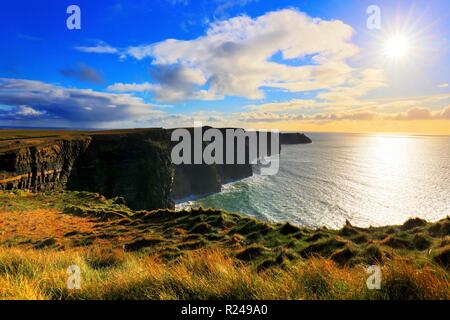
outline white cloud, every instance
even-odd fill
[[[285,101],[277,102],[273,102],[258,104],[254,104],[245,106],[244,108],[254,111],[267,112],[284,112],[305,110],[309,110],[316,111],[321,108],[326,106],[330,106],[330,103],[320,103],[313,99],[292,99]]]
[[[410,109],[405,112],[397,114],[393,119],[400,120],[427,120],[438,119],[443,120],[450,119],[450,106],[437,111],[433,111],[428,108],[417,107]]]
[[[280,113],[258,112],[242,112],[240,113],[236,113],[232,115],[235,119],[245,122],[281,122],[286,121],[299,120],[303,119],[303,115],[299,114],[298,115],[294,114]]]
[[[157,89],[157,85],[146,82],[138,84],[134,83],[116,83],[107,87],[107,90],[111,91],[120,92],[143,92]]]
[[[385,114],[402,112],[423,106],[427,106],[434,110],[442,108],[450,103],[450,94],[435,94],[437,95],[406,97],[402,98],[362,99],[356,98],[346,99],[344,94],[340,100],[338,95],[334,101],[322,101],[314,99],[293,99],[286,101],[274,102],[248,105],[243,108],[256,112],[272,112],[276,113],[285,112],[293,112],[291,113],[302,112],[308,114],[314,114],[328,112],[332,113],[341,112],[352,110],[356,112],[371,111]]]
[[[209,125],[219,127],[223,127],[266,128],[274,127],[288,123],[296,123],[300,126],[305,123],[325,124],[326,123],[340,121],[371,121],[375,120],[402,121],[439,120],[450,120],[450,106],[433,111],[427,108],[412,108],[403,112],[389,113],[367,110],[360,110],[318,113],[311,115],[306,115],[299,113],[267,112],[236,112],[232,113],[207,111],[188,114],[172,114],[158,119],[158,123],[168,127],[192,126],[195,121],[200,121],[204,125]]]
[[[330,101],[351,104],[349,103],[354,103],[356,98],[360,98],[372,90],[386,86],[386,81],[384,71],[380,69],[371,68],[360,71],[359,75],[355,75],[345,83],[345,85],[333,88],[327,92],[316,95],[320,99]]]
[[[24,105],[18,107],[18,111],[16,113],[17,115],[22,116],[38,116],[43,114],[45,112],[38,111],[28,106]]]
[[[439,85],[438,84],[438,88],[448,88],[449,86],[449,84],[448,83],[444,83]]]
[[[374,88],[384,85],[380,69],[355,69],[348,65],[347,59],[356,55],[359,51],[358,47],[352,43],[351,38],[354,31],[349,25],[337,20],[328,21],[310,17],[294,9],[286,9],[265,14],[255,19],[245,16],[240,16],[210,24],[204,36],[191,40],[168,39],[158,43],[130,47],[119,54],[125,54],[139,60],[150,58],[155,68],[152,74],[155,81],[154,86],[133,84],[125,88],[142,90],[143,86],[155,93],[157,100],[211,99],[220,99],[226,96],[238,96],[253,99],[264,98],[264,88],[273,87],[295,92],[337,88],[335,94],[343,93],[351,87],[358,86],[352,93],[356,96],[363,94]],[[116,84],[109,89],[124,88],[126,84]],[[302,61],[298,64],[287,63],[295,60]],[[164,78],[158,78],[158,73],[162,74]],[[280,53],[280,59],[273,59]],[[331,98],[323,95],[324,99]]]
[[[82,52],[88,53],[107,54],[117,54],[119,53],[119,49],[113,47],[103,42],[100,42],[94,46],[76,46],[75,49]]]
[[[264,123],[294,121],[319,122],[319,123],[337,121],[359,121],[382,120],[395,120],[399,121],[420,120],[450,120],[450,106],[434,111],[428,108],[416,107],[409,109],[404,112],[389,113],[367,110],[357,110],[337,112],[318,113],[311,115],[296,114],[292,113],[256,112],[250,112],[234,113],[228,116],[224,115],[218,118],[237,123],[254,122]]]

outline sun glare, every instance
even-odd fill
[[[410,50],[410,42],[408,38],[406,36],[402,35],[393,35],[395,36],[390,36],[386,41],[384,50],[386,55],[391,58],[397,60],[398,60],[407,56]]]

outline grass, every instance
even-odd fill
[[[154,131],[159,131],[159,128],[149,128],[147,129],[127,129],[105,130],[64,130],[42,129],[0,129],[0,151],[3,152],[31,145],[37,145],[60,139],[78,139],[83,137],[85,138],[95,136],[113,134],[121,134],[138,133]]]
[[[147,128],[145,129],[127,129],[105,130],[75,130],[33,129],[0,129],[0,141],[15,140],[27,139],[44,138],[57,138],[74,136],[87,135],[96,135],[109,134],[113,133],[116,134],[129,133],[144,132],[161,130],[157,128]]]
[[[38,138],[49,138],[80,134],[81,131],[57,130],[30,130],[8,129],[0,129],[0,141],[13,140],[29,139]]]
[[[180,259],[165,261],[156,255],[139,255],[95,249],[71,250],[63,251],[9,248],[1,248],[0,253],[0,299],[7,299],[449,299],[448,274],[442,269],[438,267],[418,269],[409,261],[400,259],[393,260],[383,267],[384,282],[381,290],[368,290],[365,284],[367,275],[363,267],[342,267],[330,260],[319,258],[300,260],[284,268],[258,271],[221,250],[201,249],[189,252]],[[67,267],[74,264],[81,268],[81,290],[68,290],[66,284],[68,278]]]
[[[301,228],[288,223],[270,224],[237,214],[202,208],[190,211],[159,210],[151,212],[130,210],[121,198],[107,199],[101,195],[83,192],[32,193],[24,191],[0,192],[0,298],[5,299],[449,299],[450,218],[431,223],[419,219],[411,219],[399,226],[359,228],[348,223],[340,230]],[[382,290],[367,290],[366,266],[377,263],[382,269]],[[68,267],[75,264],[81,268],[82,284],[81,290],[68,290],[66,284]]]

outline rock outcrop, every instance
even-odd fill
[[[280,136],[280,144],[286,144],[284,145],[293,144],[307,144],[312,143],[312,140],[304,134],[302,133],[281,133]]]
[[[76,160],[83,153],[89,145],[91,141],[91,137],[80,137],[73,139],[57,139],[46,141],[42,143],[33,143],[23,146],[21,144],[0,153],[0,190],[26,189],[36,191],[56,190],[65,188],[69,176]]]

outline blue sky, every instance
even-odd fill
[[[18,0],[1,4],[0,16],[0,125],[64,126],[83,127],[128,127],[185,125],[200,120],[215,125],[230,125],[289,128],[326,128],[329,122],[366,120],[447,120],[450,105],[448,84],[450,80],[450,5],[447,0],[415,1],[337,1],[195,0],[154,0],[72,1],[55,0],[29,1]],[[403,57],[387,57],[383,51],[389,39],[398,34],[408,42],[408,50]],[[66,8],[73,3],[81,8],[81,30],[68,30],[66,26]],[[374,4],[381,9],[382,30],[369,30],[366,25],[368,6]]]

